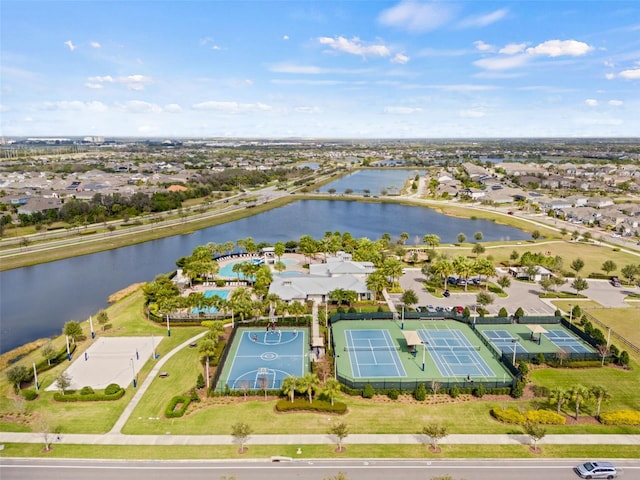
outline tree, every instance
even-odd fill
[[[207,391],[210,387],[210,383],[209,366],[210,356],[215,355],[216,345],[216,341],[211,338],[205,338],[200,341],[199,348],[199,354],[204,358],[205,362],[205,371],[204,373],[206,381],[206,385]]]
[[[617,265],[611,260],[607,260],[602,264],[601,269],[605,272],[608,276],[610,272],[617,270]]]
[[[13,386],[16,393],[20,391],[21,383],[29,379],[29,370],[25,366],[21,365],[16,365],[7,370],[6,375],[8,380]]]
[[[534,230],[531,234],[533,240],[537,240],[541,235],[539,231],[540,230]]]
[[[503,290],[511,286],[511,279],[508,275],[504,275],[500,277],[499,277],[497,281],[498,284]]]
[[[415,291],[411,289],[407,289],[402,295],[401,298],[401,302],[408,307],[410,307],[413,305],[417,304],[419,300],[417,295]]]
[[[543,438],[546,434],[546,429],[541,425],[537,423],[527,420],[523,427],[525,433],[530,437],[533,442],[533,452],[536,453],[539,451],[537,446],[537,442]]]
[[[433,273],[441,276],[443,280],[443,289],[447,289],[447,283],[448,277],[456,271],[453,263],[447,259],[443,259],[435,263],[432,267],[432,271]]]
[[[274,253],[278,259],[279,262],[286,250],[285,246],[283,242],[276,242],[274,245]]]
[[[422,434],[428,437],[431,446],[431,450],[435,452],[439,452],[438,442],[440,440],[448,435],[448,428],[444,425],[442,425],[436,422],[432,422],[424,426],[422,430]]]
[[[474,239],[478,242],[482,241],[483,237],[483,233],[479,231],[474,233]]]
[[[511,263],[513,263],[520,258],[520,257],[519,253],[515,250],[513,250],[510,255],[510,259]]]
[[[487,292],[481,291],[483,292],[479,292],[476,296],[476,302],[484,307],[485,307],[493,303],[494,299],[493,295]]]
[[[579,292],[585,290],[589,288],[588,282],[584,279],[579,276],[577,276],[571,284],[571,287],[576,290],[576,294],[579,294]]]
[[[340,391],[341,387],[340,383],[336,378],[331,377],[326,380],[324,387],[322,391],[330,400],[331,405],[334,406],[334,401],[336,397]]]
[[[335,436],[337,439],[338,446],[337,451],[339,452],[343,452],[343,441],[348,435],[348,426],[343,422],[338,422],[333,424],[329,428],[328,433]]]
[[[61,394],[64,395],[66,391],[70,387],[71,383],[71,377],[65,372],[61,372],[56,378],[56,385]]]
[[[464,243],[467,237],[466,236],[464,233],[459,233],[457,236],[457,240],[458,244],[460,244]]]
[[[440,245],[441,240],[439,236],[435,234],[427,234],[423,236],[423,242],[426,244],[433,250],[438,246]]]
[[[560,414],[562,406],[569,397],[568,392],[563,388],[559,386],[556,386],[549,391],[549,400],[551,404],[555,403],[557,408],[557,413]]]
[[[238,422],[233,424],[231,428],[231,435],[235,438],[236,442],[240,444],[240,448],[239,453],[243,453],[246,451],[244,445],[248,438],[252,432],[252,428],[246,423],[242,422]]]
[[[569,397],[574,404],[575,408],[575,418],[577,421],[579,417],[580,407],[582,403],[589,400],[591,396],[591,393],[589,389],[581,385],[574,385],[569,392]]]
[[[583,260],[581,258],[577,258],[572,261],[570,265],[571,269],[578,273],[582,270],[585,264]]]
[[[606,387],[597,385],[590,388],[592,389],[590,390],[592,398],[596,401],[596,411],[595,416],[599,417],[601,409],[601,404],[608,401],[611,397],[611,394],[607,391]]]
[[[640,266],[637,266],[632,264],[628,264],[623,267],[622,266],[621,273],[625,279],[626,278],[632,284],[634,280],[637,275],[640,274]]]
[[[51,361],[57,357],[58,353],[50,340],[41,348],[41,353],[43,357],[47,360],[49,366],[51,365]]]
[[[398,242],[402,245],[404,245],[409,238],[410,237],[409,233],[405,232],[402,232],[399,237],[400,241]]]
[[[472,248],[472,254],[473,252],[476,256],[476,257],[482,254],[486,251],[485,247],[481,244],[476,242]]]
[[[316,374],[312,373],[306,373],[303,377],[299,379],[298,388],[301,393],[307,393],[308,395],[309,403],[312,403],[313,395],[314,391],[318,388],[319,380]]]
[[[294,403],[295,394],[298,384],[298,379],[292,376],[287,376],[282,382],[281,388],[284,395],[289,396],[291,402]]]
[[[386,289],[389,284],[387,278],[380,270],[376,270],[367,277],[366,284],[367,288],[373,292],[376,299],[381,295],[382,291]]]
[[[82,327],[79,322],[71,320],[65,323],[63,329],[62,333],[70,338],[75,345],[76,340],[80,339],[83,335]]]
[[[108,314],[105,310],[101,310],[97,313],[96,318],[97,320],[99,325],[103,326],[109,321],[109,317]]]

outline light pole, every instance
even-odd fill
[[[422,343],[423,347],[422,366],[422,370],[424,373],[425,369],[425,365],[426,349],[428,342],[424,342]]]
[[[569,322],[570,320],[570,324],[572,324],[572,317],[573,311],[572,304],[568,304],[570,316]]]
[[[135,388],[137,387],[137,383],[135,373],[134,361],[133,358],[130,358],[130,362],[132,370],[132,380],[133,388]]]
[[[518,338],[514,338],[512,341],[513,343],[513,356],[512,363],[515,367],[516,357],[517,347],[519,339]]]
[[[171,336],[169,314],[166,315],[167,332],[167,336],[169,337]]]

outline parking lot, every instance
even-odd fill
[[[551,302],[538,298],[542,290],[539,284],[519,281],[512,279],[511,286],[506,289],[508,296],[502,298],[494,295],[494,303],[486,307],[490,315],[496,315],[503,306],[510,315],[519,307],[523,308],[526,315],[552,315],[555,310]],[[427,311],[435,312],[444,309],[448,311],[457,306],[473,308],[476,304],[476,294],[480,291],[475,287],[467,293],[452,289],[448,298],[432,296],[423,286],[424,276],[419,269],[406,268],[400,280],[400,284],[403,290],[411,289],[415,291],[419,301],[417,305]],[[639,287],[615,287],[607,280],[597,280],[587,279],[589,288],[580,293],[608,308],[624,308],[630,305],[623,300],[632,293],[640,292]],[[392,294],[391,297],[396,304],[400,303],[401,294]],[[573,291],[570,286],[571,278],[560,290]]]

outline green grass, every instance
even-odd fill
[[[239,446],[206,445],[188,446],[151,446],[137,445],[133,448],[125,445],[102,445],[98,447],[91,445],[54,444],[53,449],[48,452],[43,452],[43,444],[22,444],[8,443],[0,453],[0,457],[81,458],[170,460],[183,459],[265,459],[274,456],[284,456],[296,459],[385,458],[445,459],[452,458],[637,458],[637,446],[631,445],[539,445],[541,452],[535,454],[531,453],[528,445],[452,445],[440,444],[441,452],[436,454],[431,452],[426,446],[389,444],[381,445],[350,445],[348,436],[344,441],[345,451],[336,453],[336,445],[246,445],[246,453],[238,454]],[[296,454],[299,446],[302,453]]]
[[[636,346],[640,347],[640,331],[638,328],[638,320],[640,317],[640,308],[601,309],[584,307],[580,304],[582,308],[598,320],[604,324]],[[624,346],[613,339],[613,343],[617,343],[620,348],[624,350]],[[630,355],[638,355],[630,350]]]

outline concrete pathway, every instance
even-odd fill
[[[117,433],[99,434],[64,434],[53,443],[99,445],[233,445],[237,441],[230,435],[126,435]],[[547,435],[537,443],[544,445],[636,445],[640,446],[640,435],[597,435],[593,434],[583,435]],[[468,444],[497,445],[531,445],[530,437],[523,434],[479,434],[475,435],[453,434],[440,440],[439,444],[462,445]],[[279,435],[251,435],[246,442],[247,445],[291,445],[336,444],[338,439],[328,434],[309,435],[281,434]],[[428,440],[426,436],[419,434],[351,434],[342,441],[347,445],[366,444],[424,444]],[[0,443],[44,443],[44,434],[39,433],[0,432]],[[50,434],[50,439],[54,436]]]

